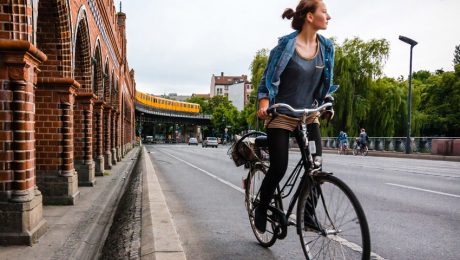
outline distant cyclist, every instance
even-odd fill
[[[366,133],[364,128],[361,128],[361,131],[359,137],[359,144],[362,150],[363,150],[367,147],[369,139],[367,133]]]
[[[346,132],[342,131],[341,130],[338,137],[339,145],[339,150],[343,150],[345,147],[345,150],[348,146],[348,137]]]

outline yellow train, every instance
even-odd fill
[[[136,100],[140,103],[157,109],[177,111],[177,112],[196,113],[200,113],[200,104],[179,101],[163,98],[156,96],[136,91]]]

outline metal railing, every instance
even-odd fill
[[[388,151],[405,152],[406,144],[406,137],[369,137],[369,149],[376,151]],[[411,137],[411,151],[415,153],[431,153],[433,139],[460,139],[460,137]],[[339,145],[339,140],[335,137],[322,137],[322,143],[323,147],[336,149]],[[357,137],[348,137],[349,147],[354,147]]]

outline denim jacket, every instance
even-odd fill
[[[295,39],[298,34],[298,30],[280,38],[277,46],[271,50],[268,62],[263,74],[258,90],[258,99],[269,98],[271,105],[278,92],[278,88],[280,84],[280,77],[292,56],[295,50]],[[318,34],[320,45],[320,50],[324,58],[325,67],[322,78],[321,99],[317,101],[321,104],[326,95],[335,92],[339,85],[332,85],[333,81],[334,50],[333,42],[323,36]]]

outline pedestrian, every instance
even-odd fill
[[[295,117],[289,110],[277,109],[278,116],[270,118],[267,113],[267,107],[276,103],[285,103],[290,105],[294,108],[310,108],[324,102],[337,87],[332,85],[334,58],[333,42],[316,32],[327,29],[328,22],[331,18],[328,13],[324,2],[320,0],[301,0],[295,10],[288,8],[283,13],[281,18],[292,19],[292,28],[296,31],[280,38],[277,46],[272,50],[258,89],[258,96],[259,108],[257,112],[258,118],[265,119],[270,159],[270,166],[261,186],[260,203],[255,210],[255,226],[261,232],[265,232],[266,227],[267,209],[276,188],[286,171],[288,162],[289,134],[293,131],[297,131],[299,119]],[[308,119],[307,126],[310,141],[314,141],[316,152],[313,154],[316,166],[320,168],[322,151],[318,114]],[[333,109],[328,117],[333,118]]]

